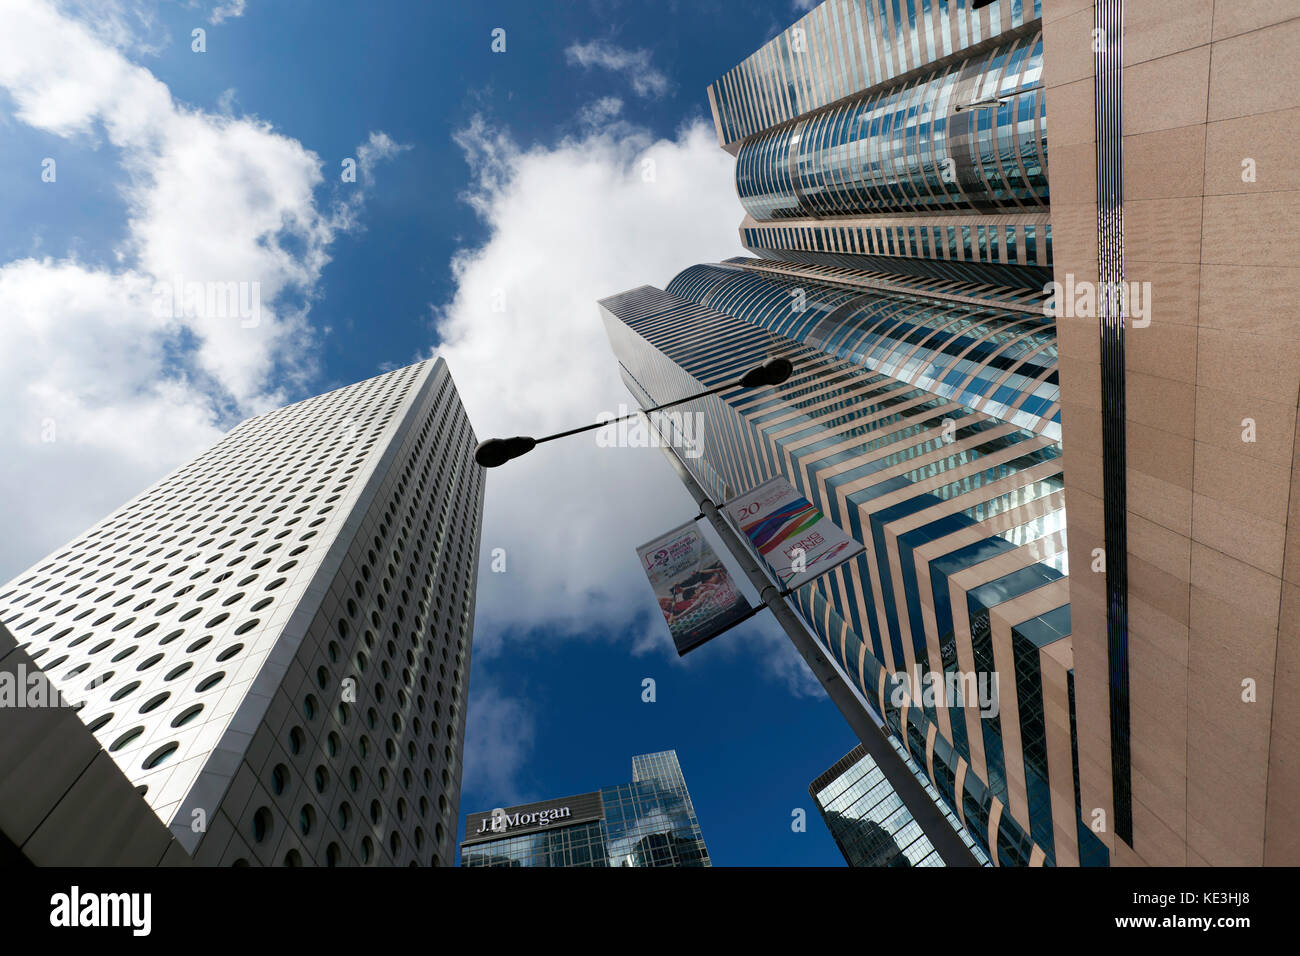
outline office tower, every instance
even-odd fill
[[[461,865],[471,867],[617,867],[712,866],[675,750],[633,757],[633,782],[575,796],[469,814],[461,854]]]
[[[967,0],[828,0],[727,73],[708,90],[720,144],[735,156],[746,257],[685,269],[663,291],[645,286],[602,301],[602,316],[629,389],[640,402],[662,401],[722,383],[771,353],[793,358],[797,374],[775,390],[736,392],[684,406],[704,416],[705,455],[683,462],[720,501],[780,474],[867,548],[863,556],[800,590],[793,599],[840,673],[904,746],[995,864],[1289,863],[1300,859],[1300,714],[1281,691],[1300,669],[1291,538],[1300,354],[1281,314],[1296,283],[1290,225],[1298,194],[1284,147],[1299,133],[1293,51],[1300,21],[1285,5],[1198,5],[1112,0],[998,0],[975,11]],[[950,688],[926,699],[931,672]]]
[[[1051,277],[1051,229],[1047,175],[1046,114],[1042,91],[1043,45],[1037,2],[999,2],[975,12],[965,0],[937,4],[914,0],[829,0],[813,10],[713,84],[708,92],[720,144],[736,157],[736,188],[746,214],[740,230],[744,245],[764,259],[1004,286],[1022,285],[1035,292]]]
[[[725,501],[775,475],[783,476],[840,527],[868,546],[864,554],[796,591],[791,598],[840,675],[900,738],[986,854],[1012,864],[1051,862],[1047,791],[1032,758],[1065,757],[1058,779],[1073,781],[1068,722],[1040,722],[1052,739],[1006,748],[1002,728],[1017,711],[1019,681],[996,680],[997,673],[1026,673],[1021,707],[1029,715],[1059,685],[1064,702],[1065,669],[1055,658],[1039,663],[1040,650],[1068,634],[1064,549],[1060,444],[1046,432],[1055,425],[1052,405],[1014,421],[994,414],[967,382],[981,374],[1003,380],[1036,363],[1006,406],[1021,403],[1052,370],[1043,366],[1042,317],[916,295],[859,291],[775,277],[763,268],[733,262],[687,269],[662,291],[644,287],[600,302],[607,330],[629,389],[643,407],[730,381],[771,353],[794,360],[795,374],[779,388],[730,392],[684,406],[703,415],[703,455],[683,461],[716,501]],[[1032,821],[1003,812],[1013,786],[1036,797]],[[951,383],[927,372],[979,349],[985,352]],[[872,351],[901,353],[871,369],[851,356]],[[952,691],[899,697],[899,692],[937,680]],[[1015,322],[1022,334],[997,336]],[[801,294],[804,312],[789,310]],[[1012,642],[1012,629],[1031,636]]]
[[[864,747],[860,744],[811,782],[809,793],[848,865],[852,867],[889,867],[944,866],[943,860]],[[982,865],[992,865],[948,809],[944,815]],[[889,739],[916,777],[929,788],[926,777],[897,742]],[[936,792],[931,793],[931,799],[943,806]]]
[[[866,548],[864,554],[797,591],[792,600],[843,680],[903,744],[985,855],[1003,866],[1090,862],[1105,854],[1075,807],[1067,687],[1068,598],[1055,325],[1042,306],[1052,260],[1041,27],[1033,6],[900,5],[835,0],[820,5],[714,84],[709,93],[721,145],[737,156],[736,184],[745,212],[739,238],[757,257],[687,268],[662,291],[644,287],[601,301],[606,328],[630,391],[643,404],[667,400],[725,382],[772,353],[793,359],[796,374],[776,390],[737,392],[685,406],[704,417],[704,455],[684,462],[720,502],[779,474]],[[1061,719],[1041,720],[1045,700]]]
[[[78,715],[188,854],[201,865],[441,865],[452,860],[457,820],[483,479],[471,456],[476,441],[443,360],[426,361],[245,420],[214,445],[0,590],[0,619],[78,711]]]
[[[1044,312],[1042,287],[1053,277],[1040,11],[1034,4],[893,4],[832,0],[813,10],[709,87],[719,143],[737,157],[736,184],[745,212],[739,238],[756,257],[687,268],[662,291],[647,286],[601,301],[602,315],[627,386],[641,403],[664,401],[724,382],[771,354],[793,359],[796,374],[778,389],[734,392],[685,406],[704,417],[704,455],[684,462],[719,502],[780,474],[867,549],[863,555],[796,591],[792,601],[862,708],[879,716],[987,856],[1000,865],[1097,862],[1106,849],[1085,825],[1075,799],[1069,712],[1068,595],[1055,324]]]

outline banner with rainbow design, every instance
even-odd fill
[[[768,481],[726,503],[723,508],[734,525],[749,541],[785,588],[793,590],[864,551],[864,545],[848,536],[783,478],[778,477]]]

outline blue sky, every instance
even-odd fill
[[[203,448],[241,417],[438,353],[446,356],[479,435],[541,433],[582,423],[627,403],[593,301],[643,282],[662,286],[682,267],[740,253],[731,158],[716,146],[705,85],[799,15],[803,4],[718,2],[446,3],[168,0],[0,0],[0,313],[0,370],[6,385],[0,428],[12,465],[0,479],[0,518],[12,532],[0,556],[0,577],[11,577]],[[676,748],[716,864],[843,865],[806,795],[807,784],[856,742],[773,623],[760,616],[679,662],[637,562],[634,547],[693,515],[691,502],[655,449],[600,448],[588,436],[545,447],[489,477],[482,551],[505,550],[505,574],[481,564],[462,813],[626,782],[634,753]],[[208,317],[154,315],[153,285],[179,273],[188,279],[257,281],[263,305],[256,328]],[[807,833],[791,832],[792,809],[809,812]],[[340,181],[345,158],[358,161],[357,183]],[[656,702],[641,701],[643,678],[656,680]],[[493,29],[505,29],[505,53],[491,52]],[[191,50],[193,28],[206,30],[204,53]],[[55,181],[41,179],[46,159],[54,159]]]

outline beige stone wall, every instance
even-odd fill
[[[1124,213],[1126,281],[1151,282],[1150,326],[1126,329],[1130,662],[1134,847],[1105,834],[1115,864],[1300,864],[1300,519],[1300,499],[1294,493],[1300,389],[1300,320],[1293,311],[1300,283],[1300,166],[1294,154],[1300,135],[1300,7],[1291,0],[1127,0],[1124,4]],[[1098,328],[1096,318],[1060,320],[1060,369],[1070,542],[1070,581],[1083,806],[1112,813],[1104,578],[1089,571],[1093,549],[1103,546]],[[1088,0],[1043,0],[1056,278],[1095,281],[1097,275],[1092,10]],[[1245,680],[1255,681],[1256,700],[1242,701]],[[1242,440],[1247,418],[1254,423],[1254,441]]]

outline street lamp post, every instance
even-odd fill
[[[957,103],[952,107],[955,112],[984,108],[999,107],[1010,102],[1012,97],[1042,89],[1041,85],[1014,90],[967,103]]]
[[[786,634],[843,715],[918,824],[948,866],[978,866],[976,860],[886,738],[887,731],[868,716],[866,705],[837,673],[786,599],[790,595],[771,581],[692,474],[665,443],[662,448],[671,466],[696,502],[701,516],[708,519],[759,594],[760,602],[750,616],[765,608],[770,609]],[[527,453],[540,443],[595,429],[738,387],[745,388],[781,385],[793,372],[793,364],[786,358],[770,358],[735,381],[618,418],[579,427],[536,439],[526,436],[482,441],[475,450],[476,463],[490,469]]]
[[[648,414],[737,387],[748,388],[780,385],[792,375],[793,365],[788,359],[778,357],[769,359],[745,373],[740,379],[726,383],[705,391],[613,419],[571,429],[540,438],[522,436],[487,439],[479,443],[474,452],[475,461],[484,468],[498,467],[508,461],[522,456],[541,443],[606,426],[635,417],[639,414]]]
[[[789,592],[779,591],[739,536],[692,473],[665,442],[660,446],[670,465],[759,595],[759,608],[767,607],[871,757],[948,867],[968,867],[980,865],[966,845],[887,738],[888,730],[871,716],[869,705],[832,665],[803,621],[787,602]]]

